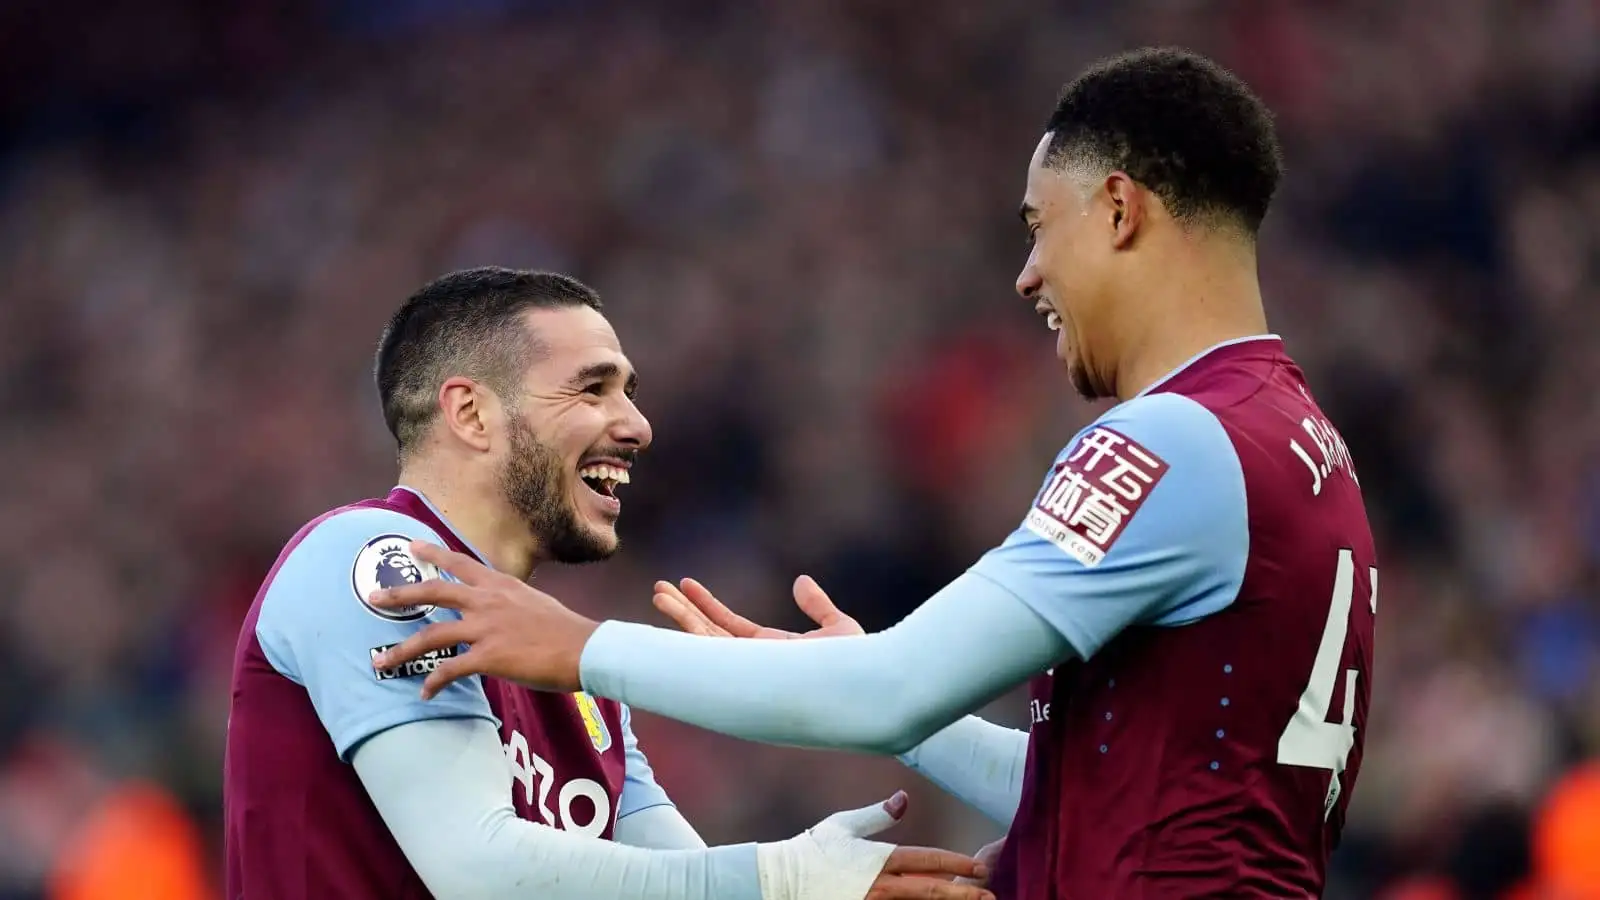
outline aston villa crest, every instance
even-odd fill
[[[585,692],[577,692],[572,695],[589,737],[596,751],[602,753],[611,747],[612,738],[597,702]]]

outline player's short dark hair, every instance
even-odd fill
[[[520,319],[527,310],[587,306],[599,311],[602,301],[593,289],[574,278],[557,273],[482,267],[446,274],[423,287],[403,303],[383,331],[376,359],[376,379],[385,423],[396,440],[402,458],[414,447],[437,413],[437,392],[447,378],[467,375],[507,398],[531,357],[542,351]]]
[[[1046,164],[1053,167],[1086,166],[1098,171],[1120,170],[1157,195],[1176,219],[1237,225],[1253,236],[1263,221],[1282,174],[1282,153],[1270,110],[1239,78],[1205,57],[1182,49],[1161,48],[1132,51],[1100,61],[1064,87],[1046,129],[1051,134]]]

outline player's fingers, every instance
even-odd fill
[[[884,811],[895,823],[903,819],[909,807],[909,795],[903,791],[897,791],[881,804]]]
[[[735,637],[755,637],[761,626],[735,613],[727,607],[699,582],[691,578],[684,578],[680,583],[683,595],[712,622]]]
[[[415,606],[433,606],[464,610],[472,609],[479,596],[479,589],[456,582],[436,579],[378,590],[369,595],[368,602],[374,606],[387,609],[396,609]]]
[[[478,673],[477,663],[483,654],[470,651],[446,660],[425,677],[421,694],[423,700],[430,700],[451,683],[461,678]]]
[[[681,590],[668,582],[662,581],[657,583],[657,594],[664,595],[669,609],[677,611],[672,617],[681,625],[690,622],[694,623],[693,633],[724,637],[734,636],[710,618],[695,604],[689,600]]]
[[[445,648],[455,647],[463,643],[472,644],[479,638],[474,624],[463,620],[451,620],[432,624],[420,630],[388,649],[374,654],[372,660],[374,668],[378,670],[389,669],[418,658],[424,654]]]
[[[729,636],[726,631],[717,627],[667,582],[656,582],[652,603],[656,609],[671,620],[682,630],[688,633],[707,636]]]
[[[710,622],[718,635],[762,639],[792,639],[802,636],[792,632],[759,625],[731,611],[698,582],[692,579],[684,579],[685,590],[681,591],[674,588],[673,593],[690,605]]]
[[[815,580],[807,575],[801,575],[794,581],[793,594],[796,604],[813,621],[824,628],[840,625],[855,625],[854,620],[838,609],[831,599]]]
[[[413,541],[409,547],[410,552],[418,559],[431,564],[469,585],[478,585],[492,580],[496,573],[491,569],[469,556],[427,541]]]
[[[946,875],[981,880],[987,877],[988,867],[979,860],[956,852],[935,848],[897,846],[885,864],[883,872],[890,874]]]
[[[866,900],[995,900],[992,893],[979,885],[953,883],[940,878],[885,874],[879,876],[866,896]]]
[[[902,791],[898,791],[884,802],[862,808],[834,813],[818,825],[818,829],[836,829],[852,837],[863,838],[876,834],[894,825],[904,816],[908,803],[907,795]]]
[[[947,883],[958,883],[958,876],[947,874],[929,874],[918,873],[914,874],[893,875],[885,877],[913,881],[939,881]]]

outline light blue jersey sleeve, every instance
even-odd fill
[[[757,844],[745,844],[707,848],[697,835],[656,827],[646,834],[630,824],[677,811],[657,806],[617,823],[616,841],[556,829],[517,817],[512,805],[498,730],[488,722],[471,719],[417,721],[385,731],[360,745],[351,764],[407,860],[437,900],[763,900],[763,855]],[[841,896],[824,889],[816,896]]]
[[[660,786],[632,728],[630,707],[623,705],[622,710],[621,727],[625,757],[625,770],[624,783],[617,814],[619,819],[650,808],[673,805],[665,790]]]
[[[1179,395],[1151,395],[1118,406],[1075,440],[1058,459],[1020,529],[898,624],[878,634],[797,641],[733,641],[606,621],[591,635],[580,660],[584,690],[726,734],[771,743],[900,754],[1041,671],[1074,657],[1088,658],[1125,627],[1136,624],[1179,626],[1222,610],[1234,600],[1242,580],[1249,540],[1242,470],[1225,430],[1208,410]],[[1002,759],[1000,754],[967,755],[971,760]],[[989,804],[1003,816],[1003,803]]]
[[[1030,736],[1029,732],[1000,726],[971,714],[938,732],[900,757],[901,762],[1003,827],[1010,828],[1020,802]]]
[[[1127,626],[1142,624],[1176,627],[1221,611],[1233,602],[1242,582],[1250,543],[1243,471],[1230,438],[1212,411],[1176,393],[1138,397],[1112,410],[1078,436],[1058,458],[1021,527],[970,569],[1006,589],[1057,629],[1087,659]]]
[[[616,841],[627,845],[662,850],[688,850],[706,848],[706,843],[677,809],[657,780],[632,728],[631,708],[623,704],[621,726],[625,758],[625,772],[614,835]]]
[[[373,653],[401,641],[432,622],[460,616],[454,611],[428,608],[381,612],[365,603],[365,597],[377,588],[440,575],[431,566],[412,559],[404,548],[414,538],[445,545],[435,532],[408,516],[385,509],[358,508],[339,512],[315,525],[292,550],[272,578],[263,601],[255,632],[266,658],[279,673],[304,687],[340,758],[348,762],[354,749],[364,740],[388,728],[420,719],[472,717],[495,721],[478,678],[465,678],[445,688],[432,703],[419,700],[420,679],[438,659],[455,654],[456,647],[392,670],[373,671]]]
[[[991,580],[969,573],[957,578],[896,626],[870,635],[786,641],[732,640],[614,621],[603,622],[586,643],[579,663],[584,690],[701,727],[746,739],[798,746],[850,749],[889,755],[902,754],[944,727],[1073,654],[1070,644],[1044,619]]]

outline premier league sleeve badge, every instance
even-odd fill
[[[376,590],[418,583],[440,577],[438,570],[431,564],[415,559],[407,549],[413,538],[396,534],[386,534],[374,538],[367,542],[358,553],[352,566],[351,577],[352,587],[358,601],[371,613],[385,620],[395,622],[410,622],[420,620],[434,611],[434,606],[414,606],[395,609],[381,609],[368,604],[367,597]]]

